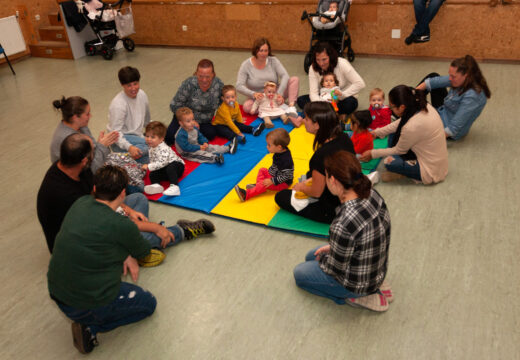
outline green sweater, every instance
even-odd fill
[[[61,229],[56,238],[54,249],[49,266],[48,275],[48,286],[50,295],[65,304],[78,309],[90,309],[107,305],[115,299],[119,292],[124,261],[130,255],[135,258],[142,258],[150,253],[150,245],[141,235],[137,227],[130,219],[117,213],[106,205],[95,200],[91,194],[80,198],[73,204],[64,219]]]

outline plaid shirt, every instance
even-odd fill
[[[368,199],[357,199],[345,202],[338,207],[336,217],[329,228],[329,236],[330,252],[320,258],[320,267],[326,273],[332,276],[349,291],[359,294],[371,294],[378,290],[386,275],[390,240],[390,217],[385,202],[378,192],[372,189]]]

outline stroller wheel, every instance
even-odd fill
[[[354,52],[350,47],[347,52],[347,58],[349,62],[353,62],[355,59],[355,54]]]
[[[112,59],[114,54],[114,50],[106,45],[102,47],[101,51],[102,55],[105,60],[110,60]]]
[[[304,69],[307,74],[308,74],[312,59],[312,55],[311,53],[307,53],[304,60]]]
[[[85,50],[87,55],[90,56],[94,56],[96,53],[96,47],[93,45],[89,44],[85,44]]]
[[[135,48],[135,43],[132,39],[128,38],[124,38],[123,41],[123,45],[126,50],[132,52]]]

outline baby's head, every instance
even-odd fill
[[[179,124],[184,130],[189,131],[193,130],[195,126],[195,121],[193,112],[190,108],[186,107],[181,107],[176,111],[175,115],[179,123]]]
[[[336,86],[338,86],[338,80],[336,76],[333,72],[328,72],[324,73],[322,78],[320,84],[323,88],[327,88],[330,89]]]
[[[264,92],[268,99],[273,99],[276,94],[277,87],[276,83],[270,81],[266,81],[264,85]]]
[[[328,11],[337,11],[338,9],[338,5],[339,5],[337,1],[333,1],[329,4],[329,8]]]
[[[222,99],[228,106],[233,107],[235,106],[236,96],[236,88],[232,85],[224,85],[222,91]]]
[[[149,147],[154,148],[158,146],[162,142],[163,142],[167,131],[166,126],[162,123],[158,121],[152,121],[146,126],[145,131],[145,139],[146,143]]]
[[[289,134],[284,128],[278,128],[273,130],[266,135],[267,148],[270,153],[281,153],[287,150],[288,146],[290,142],[290,138]]]
[[[385,95],[382,89],[378,88],[374,88],[370,93],[369,101],[371,106],[376,109],[382,108],[384,104]]]
[[[370,126],[372,122],[372,117],[369,110],[360,110],[362,111],[357,111],[350,115],[351,123],[351,127],[354,132],[361,132],[367,130]]]

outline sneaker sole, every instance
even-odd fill
[[[86,348],[86,344],[84,343],[82,327],[80,323],[73,322],[71,326],[72,331],[73,335],[73,343],[74,345],[80,353],[85,354],[89,353],[94,349],[90,349]]]
[[[239,187],[237,184],[234,188],[241,202],[245,202],[245,198],[241,192]]]

